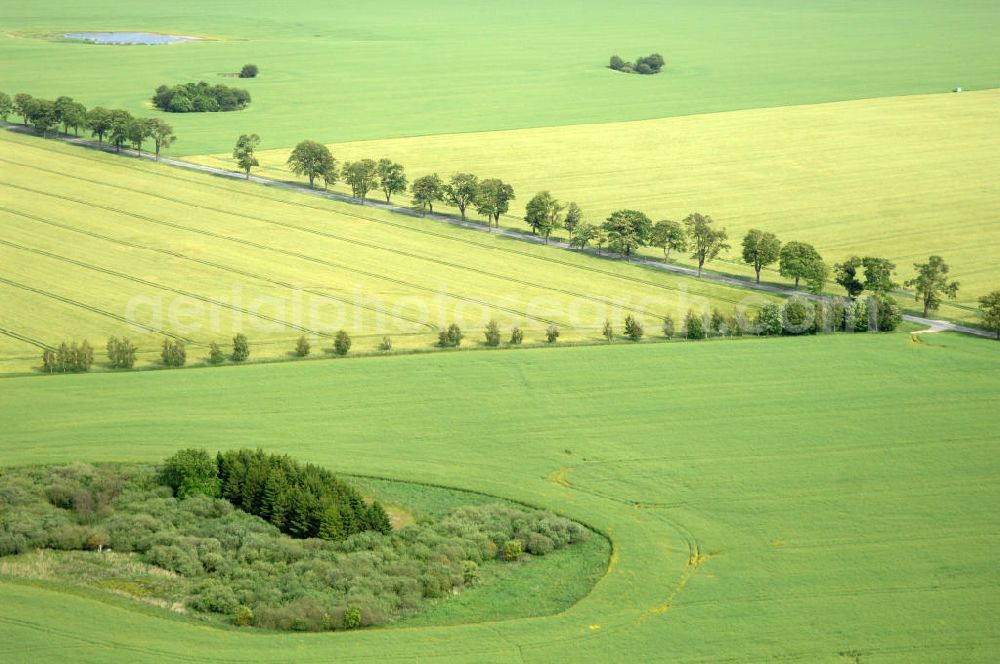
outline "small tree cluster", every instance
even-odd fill
[[[520,345],[523,341],[523,331],[517,326],[513,326],[509,343],[512,345]]]
[[[485,345],[492,347],[500,346],[501,336],[501,332],[498,324],[496,320],[491,319],[488,323],[484,331],[485,341]]]
[[[257,65],[253,64],[244,64],[239,73],[239,78],[254,78],[258,76],[259,70]]]
[[[57,349],[44,349],[42,357],[43,371],[50,373],[80,373],[89,371],[93,363],[93,349],[85,339],[81,344],[62,342]]]
[[[233,362],[242,362],[249,358],[250,354],[250,351],[247,337],[241,333],[237,333],[233,338],[233,343],[232,352],[230,358]]]
[[[560,331],[558,327],[554,324],[550,324],[546,330],[546,338],[547,342],[551,344],[556,342],[560,335]]]
[[[209,348],[208,362],[213,365],[217,365],[222,364],[225,360],[225,355],[217,343],[212,341]]]
[[[304,357],[308,356],[311,350],[311,346],[306,336],[301,334],[295,345],[294,354],[299,357]]]
[[[650,55],[638,57],[634,63],[625,61],[620,56],[615,55],[610,58],[609,64],[609,68],[615,71],[645,75],[657,74],[661,71],[665,63],[664,59],[659,53],[654,53]]]
[[[129,339],[124,337],[120,339],[113,336],[108,340],[106,347],[110,369],[130,369],[134,366],[138,349]]]
[[[184,342],[178,339],[173,340],[166,338],[163,341],[161,353],[161,361],[163,365],[173,367],[182,367],[186,362],[186,350]]]
[[[459,347],[464,336],[460,328],[456,323],[451,323],[447,329],[440,332],[439,335],[438,346],[443,348],[450,347]]]
[[[161,85],[157,87],[152,100],[154,106],[163,111],[175,113],[206,112],[224,112],[241,110],[249,104],[251,100],[248,90],[217,84],[213,85],[202,81],[197,83],[178,84],[173,86]]]
[[[352,341],[348,333],[344,330],[341,330],[336,333],[334,341],[334,351],[337,355],[346,356],[350,349],[352,344]]]
[[[625,317],[624,325],[625,335],[634,342],[640,341],[644,332],[642,324],[632,315],[630,314]]]
[[[389,534],[392,529],[388,514],[378,501],[368,504],[353,487],[339,480],[329,470],[310,464],[300,464],[285,456],[265,454],[262,450],[244,450],[218,453],[213,469],[223,497],[242,510],[265,519],[292,537],[337,540],[368,530]]]

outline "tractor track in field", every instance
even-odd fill
[[[1,211],[86,236],[131,248],[144,250],[169,256],[178,259],[192,262],[223,271],[229,272],[281,287],[292,289],[300,288],[294,284],[275,279],[262,275],[191,256],[170,250],[152,247],[117,239],[94,232],[88,231],[33,215],[0,206]],[[320,297],[334,299],[326,293],[313,289],[302,287],[301,290]],[[334,335],[327,333],[303,329],[300,331],[307,331],[325,337],[333,337]],[[250,313],[243,310],[237,309],[246,313]]]
[[[152,288],[180,295],[273,322],[282,326],[303,332],[327,337],[332,335],[315,331],[293,323],[285,322],[280,319],[239,307],[204,296],[150,281],[43,250],[0,239],[0,245],[6,246],[59,261],[69,263],[85,269],[94,271]],[[1,282],[53,298],[135,326],[178,339],[195,346],[207,346],[180,335],[134,321],[122,316],[61,296],[1,278]]]
[[[45,343],[39,340],[5,328],[0,328],[0,334],[13,338],[45,350],[55,350],[55,347]]]
[[[326,213],[331,213],[397,229],[483,249],[516,255],[593,274],[600,274],[633,284],[647,286],[663,291],[688,293],[687,288],[665,284],[556,258],[538,255],[534,253],[507,247],[490,246],[481,242],[449,235],[350,212],[338,210],[334,211],[327,207],[279,199],[253,192],[240,192],[240,194],[291,207],[311,209]],[[54,170],[3,159],[9,163],[87,182],[121,189],[199,208],[219,211],[241,217],[245,215],[199,205],[141,190],[115,185]],[[474,222],[463,221],[436,214],[421,214],[409,209],[369,201],[369,205],[421,219],[427,219],[482,231],[483,226]],[[300,194],[311,194],[350,204],[360,205],[355,199],[330,192],[309,189],[283,182],[252,177],[250,181],[260,184],[268,184]],[[542,239],[506,230],[499,230],[491,236],[507,237],[542,244]],[[173,175],[155,174],[229,193],[234,193],[232,189]],[[259,221],[285,226],[297,230],[323,235],[323,232],[265,219]],[[165,160],[160,163],[201,171],[194,164]],[[661,264],[643,259],[635,261],[631,264],[654,268]],[[734,297],[712,296],[716,300],[737,304],[741,301]],[[569,249],[565,243],[553,241],[546,246]],[[601,255],[588,250],[577,250],[576,253],[605,258]],[[74,155],[78,159],[105,164],[102,160]],[[742,288],[748,287],[744,281],[732,284]],[[224,173],[233,173],[220,170],[220,173],[208,172],[225,178]],[[496,275],[503,280],[511,278],[503,275]],[[549,288],[538,284],[531,284],[539,288]],[[44,151],[44,149],[27,146],[34,149]],[[669,270],[675,266],[665,266]],[[393,251],[390,247],[383,250]]]
[[[162,334],[196,346],[201,345],[186,337],[158,328],[130,320],[125,317],[73,299],[8,279],[0,276],[0,283],[58,301],[68,305],[83,309],[99,315],[113,319],[123,323],[144,329],[152,333]],[[0,244],[20,249],[23,247],[0,239]],[[37,253],[46,253],[39,250],[25,249],[29,251],[37,251]]]
[[[450,261],[329,232],[220,208],[193,203],[180,199],[117,184],[113,185],[93,179],[0,158],[0,162],[5,162],[24,168],[29,168],[68,178],[130,192],[194,208],[232,216],[242,220],[249,219],[287,229],[409,258],[496,279],[508,284],[516,284],[578,298],[617,308],[621,304],[605,298],[554,286],[540,284],[508,275]],[[585,268],[566,261],[535,256],[529,252],[490,247],[482,243],[452,238],[444,234],[414,229],[401,224],[389,224],[396,228],[423,233],[477,247],[487,251],[498,250],[549,262],[556,262],[562,265],[599,273],[667,291],[684,292],[686,289],[620,275],[594,268]],[[288,203],[280,200],[254,194],[254,196],[274,202],[330,213],[329,209],[309,205]],[[661,318],[663,313],[652,312],[641,306],[624,307],[636,313]],[[375,223],[390,223],[360,215],[338,211],[336,214]],[[715,295],[713,299],[737,304],[740,300]],[[227,188],[213,186],[210,188],[231,192]],[[189,182],[189,178],[174,178]]]
[[[333,261],[290,250],[278,248],[248,240],[212,232],[158,219],[110,206],[101,205],[73,197],[1,182],[0,185],[79,204],[84,206],[108,211],[151,223],[247,246],[260,250],[284,255],[329,267],[387,282],[400,286],[436,295],[444,295],[455,300],[476,304],[547,324],[555,324],[556,321],[508,307],[491,303],[476,297],[458,295],[445,290],[433,288],[355,268]],[[351,306],[355,306],[384,314],[381,309],[334,296],[327,293],[317,292],[315,293]],[[438,327],[428,322],[399,315],[392,315],[392,317],[435,330]]]

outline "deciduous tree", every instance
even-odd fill
[[[358,161],[345,163],[341,172],[344,182],[350,186],[354,197],[364,203],[368,192],[379,186],[379,164],[372,159],[362,159]]]
[[[1000,290],[994,290],[988,294],[979,298],[979,307],[982,313],[982,324],[986,329],[995,333],[998,340],[1000,340]]]
[[[712,217],[698,213],[692,213],[685,218],[684,222],[693,250],[691,257],[698,261],[698,277],[702,274],[703,264],[715,258],[722,250],[727,250],[731,247],[727,242],[728,236],[725,228],[715,229]]]
[[[553,197],[549,191],[544,191],[536,194],[526,206],[525,222],[531,227],[533,235],[541,234],[547,242],[550,235],[560,224],[561,214],[564,207],[560,202]]]
[[[429,209],[433,214],[433,208],[434,202],[443,200],[444,192],[444,186],[440,177],[435,173],[417,178],[411,186],[411,193],[414,204],[422,210]]]
[[[927,316],[930,310],[937,310],[940,306],[943,296],[952,299],[956,298],[959,287],[959,283],[955,281],[948,281],[948,274],[950,269],[941,256],[931,255],[927,263],[914,263],[916,274],[912,279],[906,281],[906,286],[914,288],[915,300],[923,303],[923,317]]]
[[[583,249],[590,243],[596,241],[599,233],[599,228],[589,223],[583,222],[576,227],[572,233],[570,239],[570,246]]]
[[[459,208],[461,217],[464,221],[466,217],[466,209],[470,203],[474,202],[479,190],[479,181],[477,176],[467,173],[456,173],[452,177],[449,183],[444,186],[444,196],[446,201]]]
[[[115,147],[117,152],[120,152],[125,143],[130,140],[131,134],[131,126],[134,119],[127,111],[118,109],[110,111],[108,120],[109,124],[108,130],[109,140]]]
[[[102,107],[96,107],[89,110],[86,117],[86,128],[91,132],[92,136],[98,137],[99,143],[103,144],[104,136],[111,130],[111,111]]]
[[[474,203],[478,213],[487,218],[489,228],[491,220],[499,229],[499,218],[509,210],[510,204],[515,198],[513,186],[498,179],[492,178],[481,181]]]
[[[888,259],[876,257],[865,257],[861,260],[864,271],[864,289],[870,292],[883,294],[890,292],[899,286],[892,279],[896,266]]]
[[[850,298],[856,298],[864,289],[864,284],[859,278],[859,270],[862,266],[862,258],[854,256],[842,262],[834,265],[834,279],[840,286],[844,288]]]
[[[0,120],[6,122],[10,114],[14,112],[14,104],[12,98],[6,93],[0,91]]]
[[[683,226],[678,222],[667,220],[662,220],[655,223],[650,234],[649,245],[661,248],[664,253],[664,261],[669,261],[669,256],[672,251],[684,251],[688,248],[687,241],[687,236]]]
[[[22,117],[22,124],[27,125],[28,122],[31,105],[33,98],[30,94],[24,93],[17,93],[14,97],[13,104],[15,112]]]
[[[618,252],[620,256],[627,258],[641,246],[645,246],[649,240],[652,228],[652,222],[644,213],[634,210],[625,209],[613,212],[603,224],[603,228],[607,233],[609,249]]]
[[[377,170],[379,185],[386,198],[386,203],[390,203],[392,195],[404,193],[407,188],[407,180],[404,168],[401,164],[393,162],[390,159],[384,158],[378,161]]]
[[[570,202],[566,210],[565,217],[563,221],[563,226],[567,231],[571,244],[574,232],[582,221],[582,211],[576,202]]]
[[[313,188],[315,179],[322,176],[329,171],[334,162],[333,156],[325,145],[311,140],[305,140],[296,145],[288,159],[287,164],[292,172],[298,175],[307,177],[311,188]]]
[[[811,292],[817,293],[821,292],[828,274],[828,270],[820,255],[812,245],[803,242],[791,241],[782,246],[779,255],[779,274],[787,278],[794,278],[797,289],[801,279],[805,279]]]
[[[259,166],[259,161],[256,156],[256,150],[261,140],[258,134],[253,133],[240,135],[233,149],[232,156],[236,161],[241,170],[245,173],[246,179],[249,179],[252,168]]]
[[[742,255],[744,262],[750,265],[754,268],[756,276],[756,283],[760,284],[760,273],[762,268],[773,263],[779,259],[781,243],[774,234],[756,229],[752,229],[744,236],[742,244]]]

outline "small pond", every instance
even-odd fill
[[[79,33],[64,33],[65,38],[77,40],[81,40],[97,44],[132,44],[151,45],[191,41],[197,41],[195,37],[169,35],[141,32],[81,32]]]

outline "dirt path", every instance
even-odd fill
[[[257,184],[316,196],[347,203],[435,221],[543,245],[545,239],[508,229],[492,229],[480,223],[466,221],[435,213],[424,213],[407,207],[399,206],[375,200],[368,200],[363,204],[356,199],[345,194],[309,188],[302,185],[251,175],[248,180]],[[740,288],[787,296],[795,295],[818,300],[818,296],[788,288],[765,284],[758,284],[749,280],[720,274],[704,270],[700,278]],[[995,337],[990,331],[911,315],[903,315],[904,321],[927,326],[918,333],[955,332],[990,338]],[[154,160],[155,156],[147,152],[140,153],[124,147],[119,153],[113,146],[78,137],[57,135],[50,137],[75,145],[136,158]],[[245,173],[215,167],[196,164],[176,159],[162,157],[157,161],[171,166],[239,180],[247,180]],[[650,268],[674,273],[693,278],[699,278],[696,269],[666,263],[648,258],[637,258],[632,261]],[[567,242],[550,240],[548,246],[599,256],[593,249],[572,249]],[[0,126],[21,133],[35,133],[28,127],[17,124],[0,122]]]

